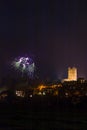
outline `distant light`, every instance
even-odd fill
[[[68,93],[65,93],[66,96],[68,96]]]
[[[43,95],[46,95],[45,91],[44,93],[43,91]]]
[[[40,93],[39,91],[38,95],[42,95],[41,91]]]
[[[40,91],[45,88],[47,87],[43,85],[40,85],[38,88]]]
[[[32,95],[29,96],[32,98]]]
[[[16,95],[19,97],[24,97],[25,95],[24,91],[16,91]]]

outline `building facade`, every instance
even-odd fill
[[[67,79],[63,79],[62,82],[67,81],[77,81],[77,68],[73,67],[71,68],[70,66],[68,69],[68,78]]]
[[[68,70],[68,80],[73,81],[77,81],[77,68],[74,67],[72,68],[69,67]]]

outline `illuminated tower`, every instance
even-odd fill
[[[68,80],[71,81],[77,81],[77,68],[74,67],[72,68],[69,67],[68,70]]]

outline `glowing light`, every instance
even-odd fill
[[[47,88],[43,85],[39,86],[38,88],[40,91],[45,88]]]
[[[43,91],[43,95],[46,95],[45,91],[44,93]]]
[[[24,91],[16,91],[16,95],[19,97],[24,97],[25,95]]]
[[[42,95],[41,91],[40,93],[39,91],[38,95]]]
[[[30,98],[32,98],[32,95],[30,95]]]
[[[16,58],[12,63],[12,65],[15,69],[20,71],[21,73],[22,71],[22,74],[26,73],[27,75],[32,76],[33,76],[35,69],[35,64],[31,58],[27,57],[18,57],[20,58]]]

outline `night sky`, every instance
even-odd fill
[[[78,68],[78,77],[83,77],[87,78],[87,7],[86,0],[81,2],[78,0],[30,0],[10,0],[6,1],[0,1],[0,59],[1,59],[0,63],[0,67],[1,77],[3,73],[7,73],[6,68],[15,57],[28,55],[29,56],[33,58],[36,64],[36,68],[38,72],[42,78],[51,78],[58,79],[65,78],[67,75],[67,69],[68,67],[72,67],[74,66]]]

